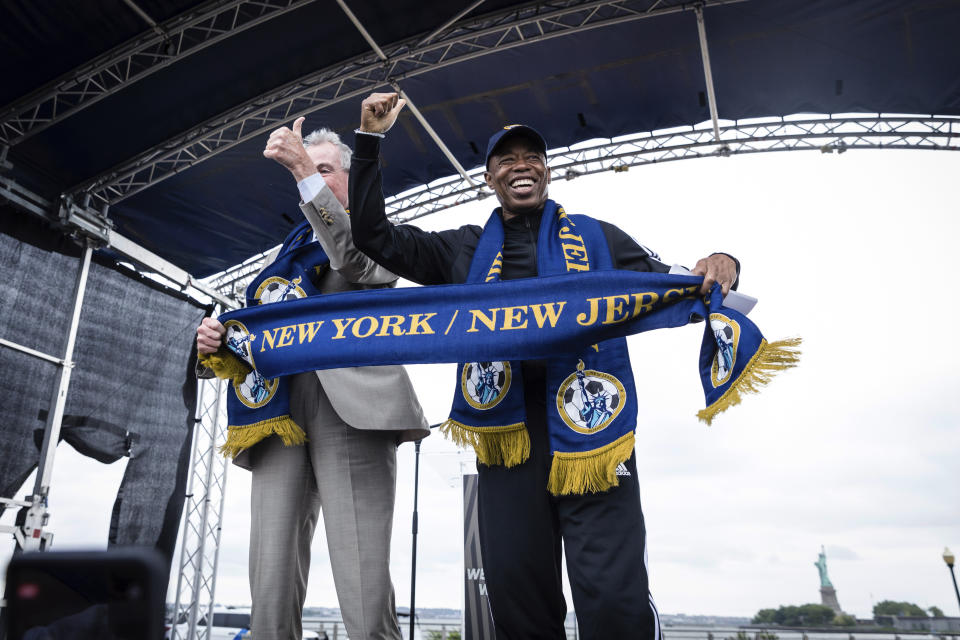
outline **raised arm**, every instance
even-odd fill
[[[358,248],[382,266],[403,277],[421,284],[442,284],[451,282],[452,265],[464,249],[462,239],[466,234],[479,234],[479,227],[468,227],[440,232],[426,232],[412,225],[394,225],[386,218],[381,169],[379,161],[381,137],[392,126],[404,104],[395,94],[382,94],[374,93],[363,102],[360,128],[357,133],[349,180],[350,218],[354,242]]]

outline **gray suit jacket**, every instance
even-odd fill
[[[315,372],[334,409],[342,421],[357,429],[386,430],[397,431],[397,443],[423,438],[431,433],[405,368],[397,365],[320,370]],[[301,203],[301,209],[330,260],[330,268],[321,275],[318,285],[323,294],[353,290],[395,286],[397,276],[375,263],[353,245],[349,216],[329,188],[324,188],[310,203]],[[249,449],[237,455],[233,463],[249,469]],[[279,248],[265,259],[265,265],[271,264],[279,252]]]

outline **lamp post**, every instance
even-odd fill
[[[952,552],[950,552],[949,548],[945,548],[944,552],[942,556],[950,571],[956,596],[957,596],[958,606],[960,606],[960,590],[958,587],[957,580],[954,571],[954,562],[955,558]]]

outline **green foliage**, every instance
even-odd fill
[[[777,610],[773,609],[762,609],[753,617],[752,623],[757,624],[775,624],[776,622],[775,615],[776,617]]]
[[[926,611],[914,603],[885,600],[876,604],[873,608],[873,616],[882,615],[908,616],[915,617],[928,617]]]
[[[932,606],[927,609],[932,617],[944,617],[944,613],[938,606]]]
[[[426,634],[427,640],[443,640],[443,632],[436,630],[429,630]],[[446,632],[446,640],[461,640],[460,630],[452,630]]]
[[[782,626],[824,626],[832,623],[835,615],[834,611],[829,607],[817,604],[805,604],[798,606],[781,606],[777,609],[763,609],[758,612],[752,621],[756,624],[776,624]]]
[[[835,617],[832,624],[839,626],[851,627],[857,624],[856,617],[846,614],[840,614]]]

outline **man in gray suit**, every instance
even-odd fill
[[[334,580],[344,624],[351,640],[400,639],[389,562],[396,475],[396,448],[399,443],[427,436],[430,432],[406,372],[400,365],[326,370],[295,375],[291,379],[290,414],[308,436],[305,445],[286,447],[275,434],[240,452],[233,463],[253,471],[249,565],[252,600],[251,633],[258,640],[300,640],[312,537],[322,507]],[[347,212],[347,184],[351,153],[334,132],[323,129],[301,138],[302,117],[291,128],[283,127],[272,132],[263,154],[291,171],[302,197],[301,209],[329,260],[329,269],[321,273],[316,284],[323,293],[393,286],[398,278],[354,248]],[[199,353],[211,353],[220,348],[225,330],[218,321],[206,317],[196,333]],[[271,265],[277,251],[264,262]]]

